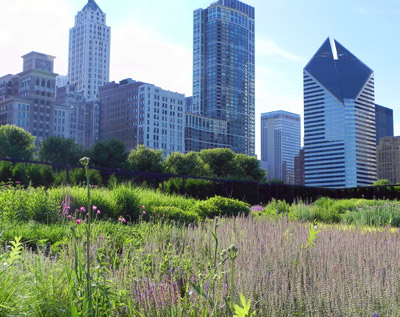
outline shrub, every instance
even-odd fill
[[[198,214],[190,210],[184,210],[178,207],[168,206],[155,206],[150,211],[150,215],[148,216],[152,216],[156,219],[164,218],[170,220],[172,220],[185,223],[195,223],[201,220]]]
[[[358,207],[355,211],[350,211],[343,215],[343,222],[347,224],[352,224],[366,226],[364,225],[370,226],[381,227],[391,225],[391,226],[400,227],[400,205],[396,202],[378,201],[373,205],[369,204],[362,207]]]
[[[70,174],[70,180],[72,185],[76,185],[85,184],[86,182],[86,177],[85,170],[83,169],[74,169]],[[97,170],[90,169],[88,173],[89,174],[90,184],[93,185],[101,185],[102,183],[102,178],[100,172]]]
[[[290,212],[291,206],[290,204],[286,203],[286,201],[272,199],[272,200],[263,210],[261,214],[270,215],[276,215],[276,216],[280,215],[287,214]]]
[[[18,163],[13,167],[12,172],[12,178],[14,181],[18,181],[22,182],[22,184],[28,185],[29,183],[29,178],[27,174],[27,169],[25,164],[21,163]]]
[[[220,196],[216,196],[203,201],[198,201],[191,209],[191,211],[196,212],[200,217],[207,218],[213,218],[217,216],[237,216],[241,214],[248,215],[250,211],[250,205],[241,201],[234,199],[225,198]]]
[[[1,161],[0,164],[0,181],[4,182],[8,182],[11,178],[12,180],[12,163],[7,161]]]

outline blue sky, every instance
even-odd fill
[[[303,115],[302,86],[302,69],[328,36],[335,38],[375,72],[375,94],[377,103],[394,109],[395,119],[395,134],[399,136],[400,73],[400,0],[248,0],[244,2],[256,7],[256,152],[260,153],[259,118],[261,113],[280,109],[294,112]],[[193,10],[206,7],[213,1],[197,0],[96,0],[98,4],[107,15],[107,24],[112,27],[111,62],[111,80],[117,81],[129,77],[154,84],[166,89],[192,95],[192,20]],[[67,74],[68,42],[68,29],[74,25],[74,16],[85,4],[87,0],[1,0],[0,23],[0,75],[20,72],[22,67],[20,56],[34,50],[56,56],[55,71],[60,74]]]

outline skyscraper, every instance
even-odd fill
[[[378,147],[380,138],[385,137],[391,136],[392,137],[394,136],[393,117],[393,110],[389,108],[388,108],[375,104],[375,111],[376,133],[376,144]]]
[[[267,166],[267,174],[268,180],[278,179],[283,181],[288,184],[294,184],[295,180],[294,163],[294,157],[299,153],[301,140],[300,115],[284,111],[272,111],[274,112],[263,113],[261,116],[261,161],[264,161],[263,166]]]
[[[109,81],[110,47],[110,28],[106,24],[106,15],[99,7],[94,0],[88,0],[88,3],[77,14],[75,18],[75,26],[70,29],[69,44],[69,56],[68,73],[69,83],[76,86],[77,92],[82,92],[87,101],[97,100],[98,96],[98,88]]]
[[[369,185],[376,180],[376,146],[374,90],[374,72],[334,39],[331,44],[329,37],[304,68],[304,139],[305,161],[305,186],[315,186],[339,188]]]
[[[254,49],[255,45],[254,34],[254,24],[255,12],[254,8],[237,0],[218,0],[210,5],[207,9],[199,9],[194,11],[193,69],[193,90],[192,113],[214,119],[227,121],[226,146],[238,153],[244,153],[250,155],[255,155],[255,146],[254,142],[255,132],[255,87]]]

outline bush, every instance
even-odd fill
[[[160,219],[162,218],[176,221],[186,223],[196,223],[201,220],[200,219],[199,215],[194,212],[190,210],[186,210],[186,211],[178,207],[168,206],[157,206],[152,208],[149,212],[150,214],[147,216],[151,216],[156,219]]]
[[[82,167],[82,169],[75,169],[71,171],[70,176],[70,181],[72,185],[77,185],[86,184],[86,176],[85,171]],[[102,178],[100,172],[97,170],[89,169],[88,173],[89,177],[90,184],[93,185],[102,185]]]
[[[248,216],[250,209],[250,205],[241,201],[234,199],[225,198],[220,196],[216,196],[203,201],[198,201],[191,209],[191,211],[197,213],[200,217],[207,218],[213,218],[217,216],[237,216],[241,214]]]
[[[356,225],[381,227],[391,225],[391,226],[400,227],[400,205],[396,202],[378,201],[373,205],[364,205],[363,207],[359,207],[354,211],[350,211],[343,215],[343,222],[347,224],[352,224]]]
[[[11,162],[5,161],[1,161],[0,164],[0,181],[4,182],[8,182],[11,178],[12,180],[12,171],[13,167]]]
[[[276,215],[276,216],[280,215],[287,214],[290,212],[291,206],[290,204],[286,203],[286,201],[279,200],[277,201],[273,198],[271,202],[265,207],[261,213],[261,214],[270,215]]]

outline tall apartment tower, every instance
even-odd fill
[[[199,9],[194,11],[193,70],[193,97],[191,109],[192,113],[219,120],[225,120],[227,124],[226,147],[231,148],[234,152],[255,156],[255,81],[254,52],[255,48],[254,31],[254,24],[255,12],[254,8],[237,0],[218,0],[210,5],[207,9]]]
[[[110,48],[110,28],[106,24],[106,15],[99,7],[94,0],[88,0],[88,3],[77,14],[75,18],[75,26],[70,29],[69,42],[69,56],[68,73],[69,83],[76,86],[78,92],[83,93],[84,97],[87,101],[97,100],[99,87],[105,85],[109,80]]]
[[[278,179],[283,181],[287,184],[295,184],[294,158],[299,152],[301,145],[300,115],[284,111],[272,111],[274,112],[263,113],[261,116],[261,161],[266,162],[262,165],[267,167],[267,174],[268,180]]]
[[[394,135],[393,116],[393,110],[389,108],[388,108],[375,104],[375,110],[376,132],[376,144],[378,147],[380,138],[387,137],[393,137]]]
[[[337,188],[363,186],[369,185],[376,181],[376,143],[374,89],[374,72],[334,39],[331,44],[329,37],[304,68],[304,140],[305,162],[305,185],[309,186]]]

